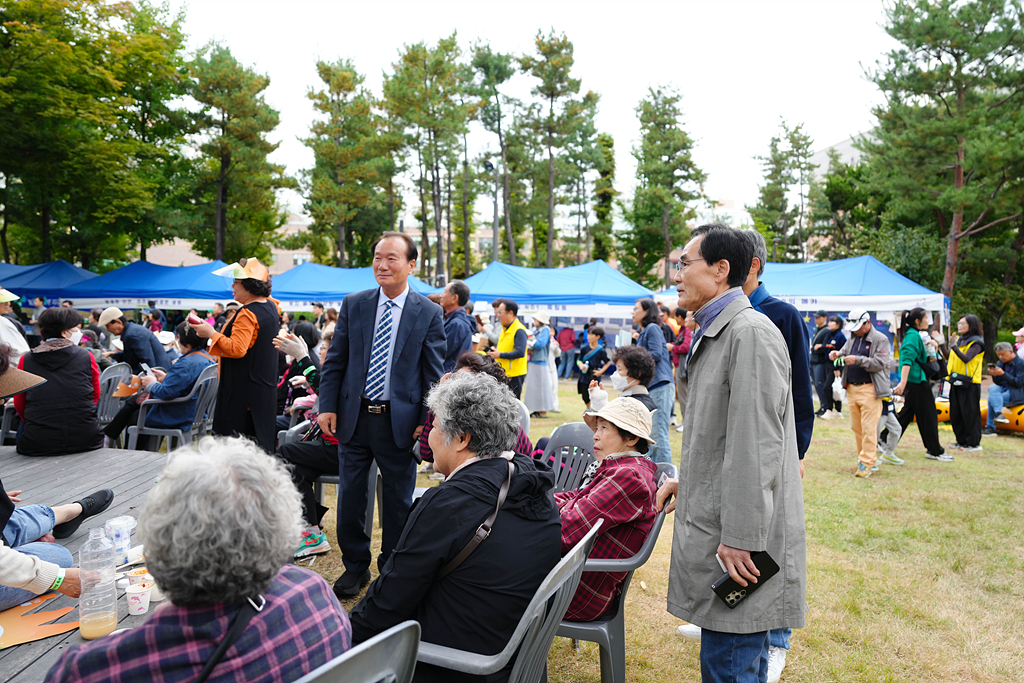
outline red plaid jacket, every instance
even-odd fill
[[[632,557],[639,550],[653,526],[656,516],[656,465],[646,457],[640,455],[603,459],[593,480],[581,488],[574,491],[554,494],[560,510],[562,525],[562,553],[566,553],[586,534],[599,519],[606,520],[589,557],[600,559],[619,559]],[[607,611],[619,594],[626,572],[584,572],[576,592],[565,616],[566,621],[591,621],[599,618]]]

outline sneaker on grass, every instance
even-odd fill
[[[855,476],[859,478],[866,478],[870,477],[872,473],[877,468],[877,464],[874,468],[870,468],[863,463],[858,463],[858,467]]]
[[[980,445],[975,446],[965,446],[961,448],[962,452],[982,452],[984,448]]]
[[[982,430],[982,436],[998,436],[997,428],[992,427],[985,426]]]
[[[949,455],[950,454],[944,452],[944,453],[936,455],[930,453],[926,453],[925,458],[930,459],[942,462],[953,462],[954,460],[953,456]],[[962,450],[958,446],[956,450]]]
[[[307,530],[302,532],[301,541],[299,547],[295,550],[294,555],[295,559],[328,552],[331,548],[327,540],[325,535],[322,531],[312,532]]]
[[[880,457],[880,461],[887,464],[899,466],[904,465],[905,461],[897,456],[893,453],[882,451]]]
[[[691,624],[682,624],[677,629],[677,635],[685,639],[698,641],[701,640],[701,627]]]
[[[786,664],[787,650],[784,648],[774,646],[770,646],[768,664],[767,683],[775,683],[779,681]]]
[[[963,446],[958,443],[952,443],[947,445],[946,450],[949,451],[959,451],[963,450]]]

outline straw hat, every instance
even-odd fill
[[[652,412],[636,399],[629,397],[619,397],[610,402],[599,411],[584,413],[583,417],[586,423],[592,430],[596,430],[598,418],[602,418],[634,435],[647,440],[650,445],[656,445],[651,436],[652,426]]]
[[[537,311],[529,314],[532,318],[538,321],[543,325],[546,326],[549,324],[550,318],[549,314],[544,311]]]
[[[214,275],[229,276],[235,279],[253,279],[265,282],[269,281],[269,270],[255,258],[241,258],[238,263],[230,264],[214,271]]]
[[[12,365],[0,377],[0,396],[3,400],[46,382],[47,380],[39,376],[17,368]]]
[[[5,289],[0,288],[0,303],[16,301],[20,299],[19,296]]]
[[[102,327],[124,316],[123,312],[118,307],[107,307],[101,314],[98,321],[98,325]]]

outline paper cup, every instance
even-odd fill
[[[146,573],[145,583],[150,584],[152,588],[150,600],[153,602],[161,601],[165,599],[164,595],[157,584],[151,574]]]
[[[136,585],[149,582],[148,576],[149,578],[150,576],[147,569],[143,567],[143,568],[132,570],[127,572],[126,575],[131,585]]]
[[[151,598],[152,584],[140,583],[141,584],[130,585],[126,590],[129,615],[141,615],[148,612]]]

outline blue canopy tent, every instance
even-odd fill
[[[517,302],[521,309],[544,310],[554,316],[628,317],[637,298],[654,297],[654,292],[636,283],[601,260],[570,267],[549,269],[520,267],[494,261],[484,270],[466,279],[474,301],[488,302],[499,297],[511,298]]]
[[[852,258],[812,263],[767,263],[761,279],[770,294],[795,306],[798,310],[806,312],[821,309],[831,312],[845,313],[854,308],[863,308],[876,313],[878,318],[891,319],[895,312],[917,307],[939,312],[942,321],[948,320],[949,300],[938,292],[934,292],[903,276],[869,255]],[[675,300],[676,294],[674,287],[659,293],[658,298],[662,301]]]
[[[156,301],[157,307],[173,309],[208,308],[215,302],[225,302],[231,300],[231,278],[214,275],[213,271],[227,264],[219,261],[192,266],[173,267],[156,265],[145,261],[136,261],[126,266],[62,290],[61,297],[74,300],[76,308],[86,308],[116,306],[123,308],[134,308],[145,307],[148,301]]]
[[[42,296],[49,301],[68,297],[63,293],[70,286],[96,278],[96,274],[62,260],[52,262],[30,266],[14,266],[7,264],[0,264],[0,285],[9,290],[24,297]]]
[[[313,301],[323,303],[325,307],[340,308],[342,299],[348,294],[378,286],[373,274],[373,267],[351,268],[339,268],[308,262],[300,265],[272,278],[272,296],[280,301],[283,309],[290,310],[309,310]],[[413,290],[425,295],[440,291],[412,275],[407,282]]]

